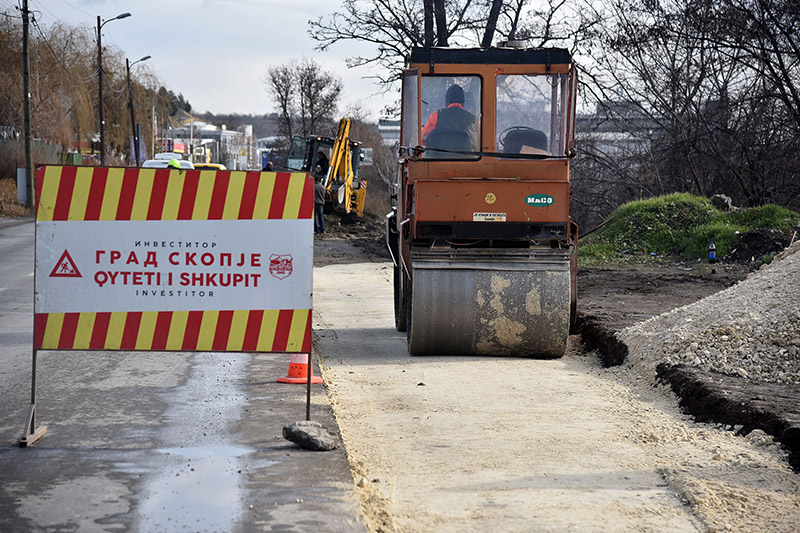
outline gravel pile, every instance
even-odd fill
[[[658,363],[683,364],[759,381],[800,384],[800,241],[776,256],[772,263],[764,266],[736,285],[692,304],[655,317],[619,332],[618,336],[629,348],[628,363],[652,376]]]

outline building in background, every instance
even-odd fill
[[[400,142],[400,120],[380,119],[379,118],[378,127],[384,146],[391,146]]]
[[[161,151],[179,153],[194,162],[215,163],[224,164],[229,170],[260,170],[261,168],[252,126],[248,125],[241,126],[235,130],[228,130],[225,125],[216,126],[191,118],[180,127],[166,129],[157,144]]]

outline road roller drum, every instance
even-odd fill
[[[414,278],[411,291],[408,337],[410,354],[450,354],[561,357],[565,353],[570,321],[570,272],[568,259],[562,256],[542,259],[495,255],[492,259],[463,259],[420,258],[419,254],[413,254]]]

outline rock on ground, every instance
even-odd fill
[[[312,421],[297,421],[283,428],[283,437],[305,449],[316,451],[327,451],[332,450],[338,447],[339,443],[337,436],[328,430],[319,423]]]

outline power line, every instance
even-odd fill
[[[60,17],[44,6],[44,2],[39,2],[41,8],[34,11],[40,14],[42,19],[47,19],[47,25],[49,26],[53,24],[58,23],[64,22],[63,17]],[[75,26],[79,28],[88,28],[91,26],[87,23],[76,23]],[[70,6],[83,14],[87,14],[85,12],[81,11],[74,6]],[[92,19],[91,15],[87,15]],[[33,10],[30,11],[34,12]]]
[[[115,89],[111,86],[111,82],[104,72],[103,75],[106,80],[108,84],[108,88],[116,95],[118,95],[125,91],[127,87],[127,81],[124,82],[119,90]]]
[[[65,0],[61,0],[61,1],[74,9],[79,12],[90,17],[92,17],[92,15],[85,12],[80,9],[69,2]]]
[[[40,9],[32,10],[31,9],[31,13],[38,13],[44,18],[49,18],[56,22],[60,19],[44,6],[42,1],[41,4]],[[45,11],[48,14],[45,17]]]

